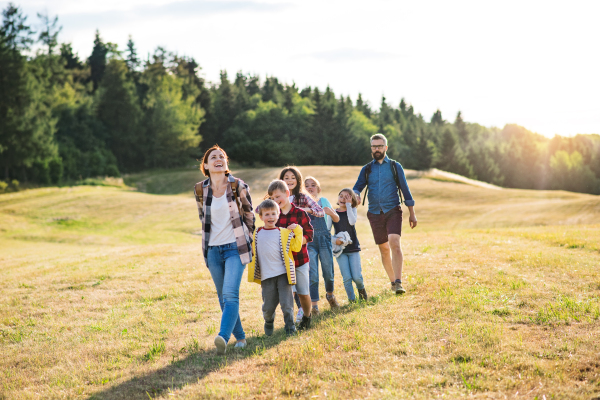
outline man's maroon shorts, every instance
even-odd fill
[[[394,208],[386,213],[380,212],[380,214],[374,214],[368,211],[367,216],[371,226],[376,245],[379,245],[388,242],[388,235],[393,234],[401,235],[402,219],[402,211],[399,205],[399,207]]]

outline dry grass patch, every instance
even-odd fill
[[[241,289],[241,314],[249,345],[246,349],[218,357],[211,342],[219,327],[220,313],[212,281],[201,257],[198,215],[188,186],[201,179],[194,171],[183,171],[179,178],[170,173],[140,176],[158,192],[166,180],[173,183],[163,191],[182,195],[151,195],[114,187],[45,188],[0,196],[0,389],[0,398],[275,398],[430,398],[435,397],[510,398],[592,398],[600,395],[600,365],[598,361],[600,329],[600,254],[597,247],[600,218],[597,197],[570,193],[488,189],[426,179],[413,179],[409,182],[418,204],[419,229],[404,232],[406,296],[392,296],[362,207],[357,228],[362,245],[363,271],[370,301],[348,306],[336,266],[336,292],[344,307],[332,313],[322,300],[322,311],[310,331],[289,339],[284,335],[282,317],[276,319],[276,335],[264,337],[259,285],[243,283]],[[358,167],[302,167],[303,172],[320,178],[326,196],[332,201],[342,187],[352,186]],[[250,183],[257,199],[278,170],[267,168],[236,173]]]

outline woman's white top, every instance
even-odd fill
[[[213,196],[210,208],[210,236],[208,246],[217,246],[236,242],[236,239],[232,225],[228,202],[226,194],[224,194],[220,197]]]

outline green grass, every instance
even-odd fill
[[[249,346],[240,352],[230,347],[226,356],[217,356],[212,341],[219,328],[220,311],[212,281],[201,257],[200,223],[190,188],[203,177],[193,169],[141,173],[123,178],[126,186],[89,186],[38,189],[0,195],[0,398],[286,398],[444,398],[471,397],[494,398],[593,398],[600,395],[600,365],[598,361],[600,329],[600,203],[597,196],[551,191],[499,190],[416,177],[409,182],[417,203],[418,228],[412,231],[404,225],[403,246],[406,260],[404,278],[407,294],[401,297],[391,295],[368,224],[365,207],[361,207],[357,226],[362,248],[363,273],[370,301],[348,305],[337,265],[335,291],[343,307],[332,313],[323,300],[312,330],[287,339],[279,312],[273,337],[263,336],[260,287],[244,280],[241,289],[241,315]],[[333,203],[340,188],[353,186],[358,167],[301,167],[303,173],[321,179],[325,195]],[[277,168],[235,171],[250,184],[255,202],[261,198],[269,181],[277,176]],[[130,190],[135,186],[148,193]]]

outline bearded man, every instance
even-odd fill
[[[402,211],[399,193],[401,192],[404,198],[404,202],[409,211],[409,222],[411,229],[417,227],[417,220],[414,208],[415,202],[409,189],[402,166],[397,162],[389,158],[386,154],[388,149],[386,137],[378,132],[370,138],[373,161],[363,167],[353,188],[354,192],[358,195],[360,203],[360,193],[367,186],[368,210],[367,216],[370,223],[375,241],[379,248],[383,266],[391,281],[391,289],[397,294],[405,293],[402,282],[403,255],[401,245]]]

